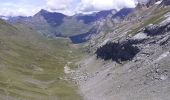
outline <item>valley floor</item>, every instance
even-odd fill
[[[74,62],[81,57],[81,52],[77,49],[70,43],[68,39],[59,38],[55,39],[47,38],[40,35],[34,31],[21,25],[17,25],[14,27],[8,24],[1,20],[0,21],[0,100],[80,100],[81,98],[77,91],[77,87],[69,81],[65,75],[64,71],[64,67],[68,61],[71,61],[70,66],[74,66]]]

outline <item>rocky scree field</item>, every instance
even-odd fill
[[[169,62],[170,44],[169,38],[170,32],[170,14],[169,16],[170,11],[169,6],[162,5],[162,3],[152,5],[148,8],[139,9],[134,12],[130,14],[121,22],[116,24],[115,27],[113,24],[113,29],[107,33],[103,30],[95,36],[86,44],[88,48],[87,51],[90,52],[90,55],[79,62],[79,66],[76,73],[72,74],[80,89],[83,96],[84,100],[169,100],[170,96],[169,97],[170,70]],[[107,22],[102,22],[108,24]]]

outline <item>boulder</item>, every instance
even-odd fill
[[[131,41],[124,41],[120,43],[109,42],[103,46],[97,49],[96,53],[97,57],[98,58],[105,59],[103,60],[108,60],[112,59],[112,60],[117,62],[120,63],[122,62],[120,61],[124,61],[131,60],[140,50],[137,48],[139,47],[133,46],[133,42]],[[135,41],[134,43],[136,43]]]

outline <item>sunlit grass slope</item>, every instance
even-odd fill
[[[78,59],[81,55],[80,51],[72,47],[68,40],[63,39],[51,40],[53,39],[48,39],[39,35],[33,31],[21,25],[17,25],[14,27],[8,24],[1,20],[0,21],[0,100],[57,100],[80,100],[80,96],[78,95],[75,87],[68,82],[69,81],[64,80],[64,65],[69,61]]]

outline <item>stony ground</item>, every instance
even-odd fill
[[[169,18],[167,13],[166,20],[157,25],[151,25],[147,27],[142,30],[137,34],[125,39],[133,40],[143,40],[135,45],[140,49],[140,52],[136,54],[132,60],[124,61],[120,63],[110,60],[105,61],[101,59],[97,59],[95,55],[86,57],[82,61],[78,63],[78,69],[74,72],[71,73],[72,77],[75,82],[79,86],[81,93],[85,100],[169,100],[170,96],[170,63],[169,65],[170,59],[170,39]],[[125,38],[124,37],[119,41],[123,41]],[[102,43],[100,46],[105,44]]]

